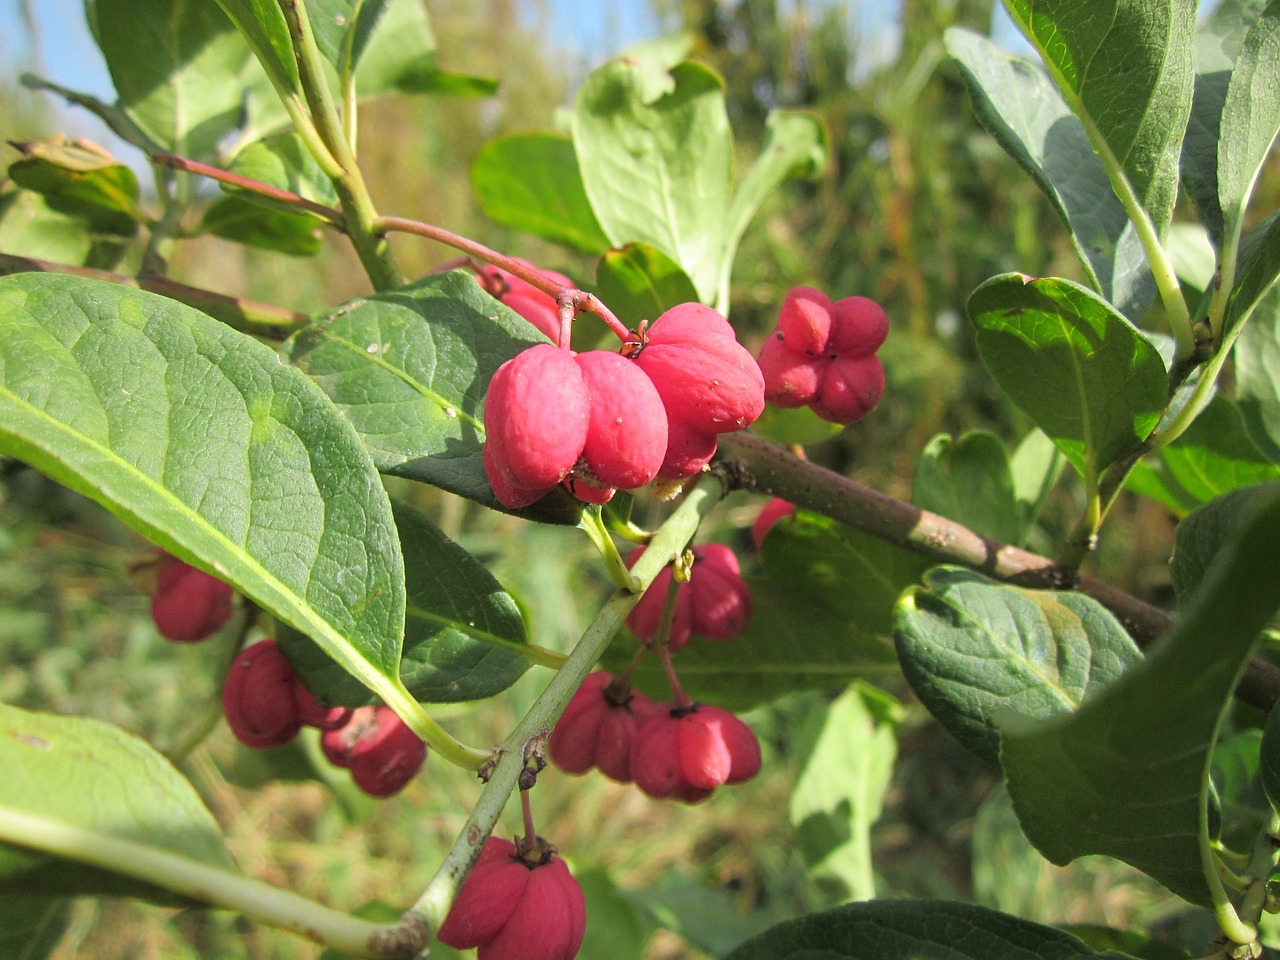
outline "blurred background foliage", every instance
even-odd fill
[[[893,322],[883,356],[889,380],[885,401],[873,415],[808,455],[906,500],[921,448],[935,433],[989,428],[1014,445],[1028,429],[977,363],[963,311],[968,293],[985,278],[1008,270],[1081,279],[1063,228],[1037,190],[978,125],[961,81],[944,56],[941,31],[952,24],[989,32],[992,0],[901,0],[901,47],[887,59],[865,48],[847,4],[736,0],[654,0],[662,24],[694,37],[694,56],[721,72],[743,169],[758,150],[769,109],[798,106],[818,112],[830,131],[830,168],[819,182],[786,184],[746,233],[733,278],[734,319],[752,347],[776,319],[776,307],[790,286],[811,284],[837,297],[863,293],[882,302]],[[534,796],[542,830],[582,869],[591,868],[592,929],[582,958],[692,958],[717,954],[777,919],[840,902],[846,893],[809,872],[792,828],[782,818],[798,767],[798,730],[824,694],[788,698],[747,717],[766,742],[765,775],[695,808],[650,802],[630,787],[548,773]],[[156,636],[128,568],[147,546],[97,507],[10,461],[0,475],[0,699],[21,705],[100,716],[167,747],[179,742],[218,699],[211,679],[225,650],[171,646]],[[305,743],[271,757],[247,756],[221,727],[185,764],[225,828],[239,859],[253,874],[349,910],[373,899],[403,905],[416,897],[477,793],[476,783],[436,762],[400,797],[380,804],[363,798],[342,781],[314,778]],[[1044,921],[1115,925],[1196,924],[1150,883],[1117,863],[1083,861],[1064,871],[1048,866],[1022,839],[994,776],[910,705],[899,731],[898,762],[872,842],[879,895],[964,898]],[[587,282],[593,263],[484,221],[472,199],[467,170],[483,143],[502,132],[554,129],[582,70],[544,27],[522,29],[514,0],[429,4],[444,67],[499,79],[493,98],[393,97],[370,104],[361,115],[361,161],[381,210],[438,224]],[[522,600],[535,642],[565,650],[608,589],[575,531],[537,527],[398,481],[393,492],[426,508]],[[298,958],[320,953],[293,936],[255,927],[230,916],[88,900],[69,905],[56,958]],[[306,260],[202,238],[181,244],[171,272],[177,279],[302,310],[318,309],[366,291],[357,260],[340,241]],[[1116,585],[1158,602],[1165,596],[1172,519],[1149,501],[1127,499],[1112,512],[1095,565]],[[497,742],[536,695],[546,676],[537,668],[494,703],[441,711],[468,741]],[[13,71],[0,78],[0,127],[9,141],[35,139],[53,132],[48,102],[16,87]],[[744,531],[762,500],[738,494],[723,505],[709,534],[750,551]],[[407,274],[415,276],[454,255],[423,241],[399,237],[395,245]],[[1074,521],[1077,492],[1065,481],[1043,520],[1050,532]],[[1260,189],[1262,207],[1275,206],[1280,176],[1273,162]],[[640,519],[660,508],[641,499]],[[303,780],[269,779],[291,769]]]

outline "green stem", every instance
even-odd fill
[[[1088,555],[1092,552],[1096,545],[1098,532],[1106,512],[1096,479],[1086,478],[1086,504],[1084,513],[1065,542],[1057,561],[1059,566],[1073,570],[1078,569]]]
[[[640,593],[618,590],[590,623],[567,660],[503,744],[480,797],[446,857],[418,900],[405,915],[405,921],[420,920],[433,935],[446,917],[459,888],[493,829],[525,766],[524,745],[550,729],[640,598]],[[649,546],[631,571],[643,587],[647,587],[669,562],[683,551],[705,516],[721,499],[725,491],[715,479],[701,480],[655,534]]]
[[[441,757],[454,765],[473,770],[477,770],[490,760],[490,751],[480,750],[463,744],[442,728],[396,678],[385,684],[380,684],[375,691],[384,701],[409,727]]]
[[[235,911],[259,922],[290,931],[344,953],[367,958],[384,958],[392,955],[380,947],[382,940],[401,926],[375,924],[323,906],[298,895],[226,869],[199,862],[141,842],[108,835],[9,808],[0,808],[0,839],[22,847],[34,849],[153,884],[214,907]]]
[[[582,511],[579,528],[583,530],[599,552],[604,562],[610,578],[615,587],[632,592],[640,592],[637,580],[627,568],[603,520],[601,508],[593,505]]]

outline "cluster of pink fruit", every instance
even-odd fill
[[[321,744],[325,756],[334,765],[350,770],[356,786],[373,797],[388,797],[400,791],[417,773],[425,759],[426,746],[388,707],[333,708],[321,705],[296,675],[295,669],[273,639],[263,639],[239,651],[228,673],[222,693],[223,709],[229,726],[239,742],[254,748],[278,747],[294,739],[305,725],[322,731]],[[228,622],[234,610],[234,590],[224,582],[165,553],[155,569],[156,588],[152,598],[152,616],[161,635],[176,642],[196,642],[214,635]]]

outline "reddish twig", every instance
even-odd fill
[[[158,166],[192,173],[219,181],[316,215],[324,219],[337,229],[345,229],[343,213],[320,203],[308,200],[298,194],[218,168],[175,155],[162,153],[152,155],[149,159]]]

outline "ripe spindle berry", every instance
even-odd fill
[[[753,542],[757,550],[761,549],[766,536],[776,523],[785,517],[795,515],[795,506],[789,502],[780,498],[772,498],[761,510],[753,524],[751,532]]]
[[[234,612],[232,587],[217,578],[165,553],[155,569],[155,591],[152,597],[151,613],[158,630],[166,639],[177,642],[195,642],[213,636],[228,622]]]
[[[354,709],[345,725],[327,730],[321,737],[321,748],[327,759],[336,766],[349,769],[356,785],[368,795],[381,798],[389,797],[401,791],[417,774],[426,758],[426,745],[390,708],[383,705],[371,705]]]
[[[223,708],[229,726],[238,740],[250,747],[263,748],[282,745],[295,737],[302,725],[298,712],[295,688],[297,681],[293,667],[272,639],[264,639],[242,650],[233,661],[223,689]]]
[[[673,707],[641,728],[632,746],[632,778],[641,791],[654,798],[672,797],[692,804],[704,800],[721,784],[735,784],[751,779],[759,772],[761,761],[759,743],[750,728],[731,713],[717,707],[694,703],[687,707]]]
[[[694,633],[717,642],[730,641],[742,632],[750,618],[752,609],[749,585],[741,575],[740,565],[732,549],[722,544],[704,544],[693,548],[694,559],[688,583],[679,585],[668,641],[668,650],[675,652],[685,647]],[[638,639],[648,642],[657,634],[673,573],[669,566],[657,576],[627,618],[627,626]],[[642,547],[628,555],[627,564],[629,569],[644,552]]]
[[[549,742],[551,760],[568,773],[579,774],[597,766],[604,775],[619,782],[630,782],[631,747],[637,732],[647,722],[660,714],[659,709],[640,691],[618,689],[611,674],[599,670],[587,676],[553,729]]]
[[[524,855],[512,841],[490,837],[437,934],[441,942],[458,949],[477,948],[478,960],[572,960],[581,946],[585,930],[585,907],[581,889],[564,863],[543,841]]]

